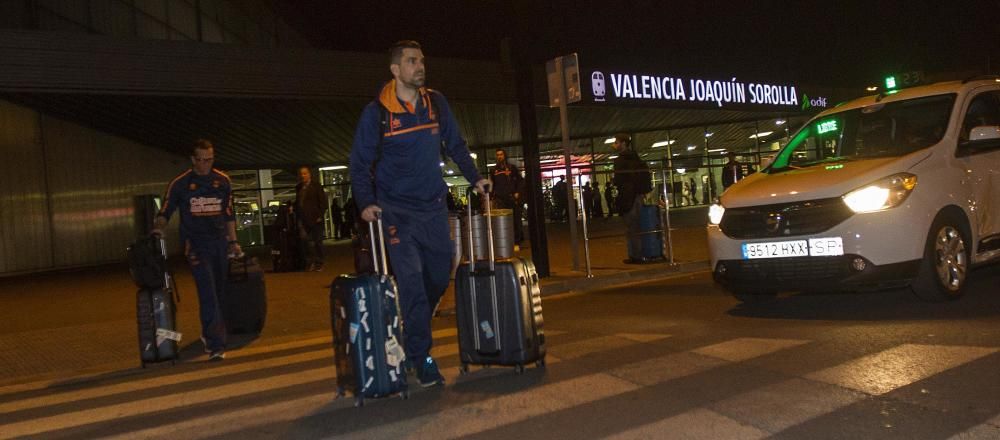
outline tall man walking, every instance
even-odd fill
[[[520,246],[523,239],[521,220],[521,207],[520,194],[522,190],[523,180],[517,167],[508,162],[505,150],[496,149],[496,162],[491,174],[492,187],[491,192],[492,207],[496,209],[512,209],[515,245]]]
[[[640,257],[631,257],[641,253],[640,220],[640,214],[645,194],[652,190],[651,180],[648,166],[632,148],[630,135],[625,134],[617,134],[612,147],[619,156],[613,161],[614,169],[613,181],[619,192],[617,204],[618,211],[623,218],[626,225],[627,243],[630,257],[623,261],[628,264],[636,264],[646,262]]]
[[[213,167],[214,148],[211,142],[200,139],[195,142],[191,158],[193,166],[176,177],[168,185],[162,206],[155,220],[153,234],[161,235],[175,209],[180,211],[180,238],[184,244],[184,252],[197,288],[202,329],[202,340],[211,360],[221,360],[225,357],[226,339],[226,329],[221,310],[221,304],[228,271],[228,255],[241,255],[242,251],[237,241],[230,177]]]
[[[352,190],[364,220],[373,222],[379,212],[383,217],[390,262],[399,287],[399,300],[404,322],[406,355],[415,367],[421,386],[443,385],[444,379],[430,353],[432,343],[431,326],[432,312],[449,283],[453,247],[450,239],[446,200],[447,190],[439,164],[446,155],[456,163],[467,180],[474,183],[478,192],[484,195],[490,181],[480,177],[444,95],[425,87],[424,55],[418,42],[401,40],[390,48],[390,70],[394,78],[384,85],[377,98],[364,108],[357,127],[352,148],[350,166]]]

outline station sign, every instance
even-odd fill
[[[826,107],[827,101],[825,97],[809,97],[795,84],[786,82],[746,81],[733,77],[724,80],[705,77],[686,77],[611,70],[588,70],[589,81],[583,81],[585,91],[593,103],[603,103],[619,105],[637,105],[690,108],[708,108],[742,110],[787,111],[798,111],[815,108],[820,111]]]

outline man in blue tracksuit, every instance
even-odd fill
[[[383,87],[378,97],[364,108],[357,127],[351,153],[350,170],[353,193],[365,221],[374,221],[378,212],[382,215],[390,263],[399,287],[399,299],[404,321],[406,355],[415,367],[421,386],[443,385],[444,380],[430,354],[432,342],[431,321],[434,308],[448,286],[453,249],[449,234],[447,203],[447,187],[443,179],[440,164],[446,154],[457,164],[467,180],[474,183],[479,193],[484,193],[490,183],[479,175],[444,96],[424,87],[425,78],[424,59],[420,45],[413,41],[400,41],[390,49],[390,69],[394,78]]]
[[[193,166],[173,179],[167,188],[163,203],[155,222],[154,234],[161,234],[175,209],[180,211],[180,237],[184,245],[184,251],[197,287],[202,328],[202,340],[211,360],[221,360],[225,358],[226,329],[221,310],[221,300],[224,290],[228,269],[228,255],[241,255],[242,251],[236,239],[236,231],[230,177],[213,167],[214,155],[213,145],[208,140],[196,140],[191,157]]]

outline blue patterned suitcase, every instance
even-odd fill
[[[337,386],[338,396],[343,396],[348,389],[355,395],[355,406],[363,406],[365,398],[372,398],[399,395],[404,399],[408,397],[403,340],[403,323],[398,311],[397,288],[394,279],[388,275],[384,245],[382,241],[382,224],[378,219],[379,247],[375,247],[375,234],[372,230],[372,249],[381,249],[382,265],[372,251],[375,268],[382,273],[340,275],[332,282],[330,293],[331,324],[333,336],[334,358],[337,370]],[[373,224],[369,224],[370,229],[374,229]]]

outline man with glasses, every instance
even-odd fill
[[[226,328],[221,312],[220,300],[224,294],[229,261],[228,255],[242,255],[237,239],[230,177],[213,167],[214,149],[210,141],[199,139],[194,144],[191,158],[193,166],[173,179],[168,185],[161,210],[156,218],[153,234],[160,235],[175,210],[180,210],[180,238],[184,245],[184,252],[197,287],[202,328],[202,341],[211,361],[224,360],[226,344]]]

